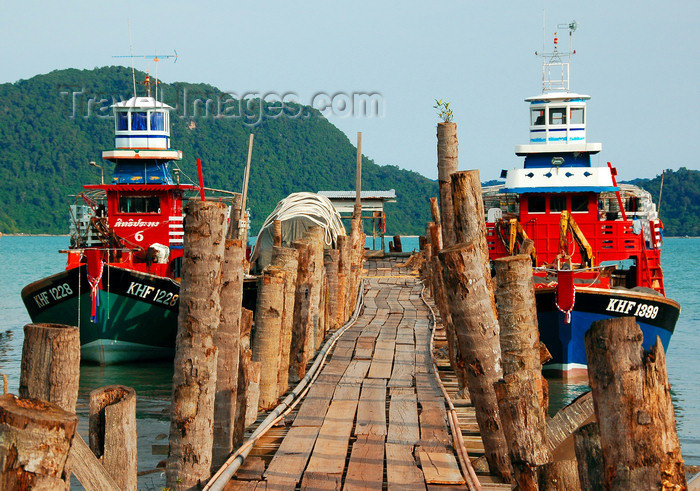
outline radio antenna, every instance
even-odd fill
[[[133,91],[134,98],[135,97],[137,97],[136,88],[135,71],[134,67],[133,54],[133,48],[131,35],[130,24],[130,19],[128,19],[128,29],[130,49],[132,73]]]

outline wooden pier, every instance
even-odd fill
[[[457,390],[454,374],[449,370],[449,363],[434,364],[432,334],[434,311],[421,295],[423,287],[417,275],[401,263],[404,259],[370,259],[365,262],[364,303],[360,316],[340,337],[320,374],[296,410],[281,423],[259,439],[248,457],[225,489],[436,489],[469,489],[470,475],[459,465],[459,455],[450,428],[449,407],[436,375],[444,376],[448,392]],[[483,453],[473,410],[465,400],[460,400],[456,409],[464,444],[470,460],[476,461]],[[487,474],[478,474],[480,489],[510,489],[510,485],[502,484]]]

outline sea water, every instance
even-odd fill
[[[667,363],[683,456],[687,464],[700,465],[700,395],[695,386],[700,377],[695,333],[700,327],[700,299],[695,282],[700,266],[700,239],[666,238],[662,258],[667,295],[681,303],[682,311],[667,353]],[[0,241],[0,372],[7,375],[9,382],[9,392],[17,394],[18,388],[24,325],[30,321],[20,297],[20,290],[28,284],[65,268],[66,256],[57,252],[68,247],[68,237],[1,236]],[[87,421],[90,391],[109,384],[123,384],[133,387],[137,394],[138,458],[140,471],[154,470],[158,462],[167,457],[161,453],[169,428],[169,408],[173,369],[171,363],[142,363],[135,365],[102,366],[82,365],[77,412],[81,419],[79,432],[87,438]],[[569,385],[550,380],[553,404],[562,406],[587,388],[582,385]],[[158,489],[165,482],[161,472],[142,476],[139,480],[139,489]],[[418,250],[418,237],[402,237],[403,251]],[[385,249],[391,238],[386,236]],[[370,237],[366,246],[372,248]],[[378,238],[376,248],[381,247]]]

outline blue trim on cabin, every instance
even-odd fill
[[[544,153],[530,154],[525,156],[524,168],[549,168],[553,167],[552,162],[552,157],[560,157],[564,159],[564,164],[560,166],[561,168],[566,167],[591,167],[590,154],[586,153],[563,152],[559,153]]]
[[[170,137],[167,135],[160,135],[148,133],[142,134],[122,134],[116,133],[114,138],[163,138],[167,139]]]
[[[526,193],[567,193],[596,192],[596,193],[609,191],[614,192],[619,191],[619,187],[609,186],[573,186],[569,187],[555,186],[550,187],[531,187],[509,188],[504,188],[499,191],[505,193],[523,194]]]

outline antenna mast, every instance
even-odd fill
[[[554,47],[553,51],[548,53],[544,51],[534,53],[538,56],[542,56],[543,60],[542,69],[542,89],[543,93],[554,91],[569,91],[569,81],[571,56],[577,52],[572,49],[572,33],[578,29],[578,24],[575,20],[568,24],[557,24],[557,30],[569,30],[569,47],[566,61],[562,61],[558,47],[559,38],[557,32],[554,33]],[[559,76],[555,73],[559,70]],[[544,27],[543,29],[543,38],[544,36]]]
[[[133,96],[137,98],[136,87],[135,72],[133,58],[133,50],[131,33],[130,26],[130,21],[128,18],[128,28],[129,40],[130,48],[131,62],[132,72],[133,92]]]

